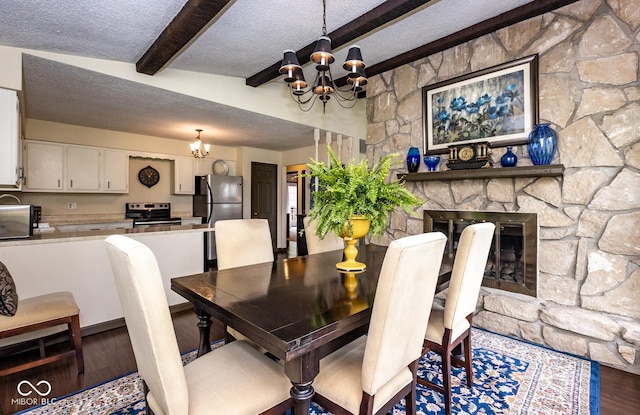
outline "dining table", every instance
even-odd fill
[[[221,270],[215,270],[171,279],[171,289],[192,303],[197,316],[200,335],[198,357],[212,350],[209,338],[212,317],[231,327],[282,362],[285,373],[292,383],[291,393],[295,415],[308,414],[314,391],[312,383],[319,371],[322,358],[366,333],[369,323],[378,280],[387,247],[374,244],[359,247],[358,260],[366,264],[366,269],[360,273],[339,271],[335,265],[344,258],[341,250],[288,258],[279,258],[271,262]],[[440,271],[438,285],[439,289],[447,285],[453,259],[445,255]]]

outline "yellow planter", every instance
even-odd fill
[[[349,234],[348,225],[345,223],[341,237],[343,238],[346,244],[344,251],[344,253],[346,260],[335,265],[339,270],[346,271],[361,271],[366,269],[366,264],[356,261],[358,251],[355,245],[359,239],[367,235],[370,225],[370,221],[364,218],[364,216],[357,216],[353,215],[350,220],[352,227],[352,233],[350,237]]]

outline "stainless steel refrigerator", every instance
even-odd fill
[[[239,219],[243,218],[242,207],[243,192],[242,187],[242,176],[236,176],[207,175],[207,176],[195,176],[195,193],[193,197],[193,217],[203,217],[203,223],[208,223],[214,226],[216,221],[230,219]],[[205,232],[205,260],[208,264],[216,259],[215,237],[214,232]]]

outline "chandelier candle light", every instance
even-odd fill
[[[343,68],[348,72],[347,78],[348,88],[339,89],[334,80],[330,66],[335,60],[331,48],[331,39],[327,36],[326,21],[326,0],[323,0],[323,19],[322,36],[317,40],[314,51],[310,56],[311,61],[315,63],[317,72],[314,82],[309,86],[305,80],[302,68],[293,50],[285,50],[281,66],[279,72],[285,75],[284,81],[288,84],[292,98],[296,101],[300,109],[305,112],[311,109],[318,98],[323,102],[323,112],[328,101],[333,96],[342,108],[351,108],[355,105],[358,94],[368,82],[364,70],[365,66],[359,45],[350,46]]]
[[[209,144],[202,144],[200,137],[200,133],[204,130],[200,129],[196,129],[197,133],[196,141],[190,144],[191,152],[195,158],[204,158],[209,154],[210,146]],[[204,147],[204,149],[201,148]]]

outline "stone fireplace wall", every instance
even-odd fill
[[[385,244],[398,237],[422,232],[422,209],[500,211],[537,213],[540,227],[538,298],[483,288],[474,325],[586,357],[640,375],[640,85],[639,81],[640,33],[640,12],[636,0],[583,0],[570,5],[370,78],[367,90],[367,156],[372,162],[391,152],[400,152],[403,160],[410,145],[423,149],[422,87],[464,74],[534,54],[539,54],[539,101],[540,121],[550,122],[559,134],[559,149],[552,163],[565,165],[564,177],[410,182],[406,186],[426,201],[413,217],[399,211],[393,214],[385,236],[373,242]],[[531,165],[524,146],[515,148],[519,166]],[[506,148],[493,148],[492,158],[496,169]],[[406,171],[406,167],[400,167],[393,174]]]

